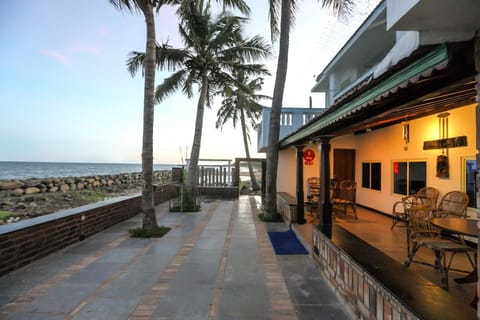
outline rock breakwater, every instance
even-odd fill
[[[125,173],[121,174],[76,177],[50,178],[19,180],[0,180],[0,211],[11,212],[13,218],[9,221],[51,213],[61,210],[71,208],[117,196],[132,194],[141,192],[143,177],[141,173]],[[154,171],[154,184],[164,184],[171,181],[171,170]]]

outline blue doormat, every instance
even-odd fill
[[[308,254],[308,251],[304,248],[302,244],[297,238],[294,232],[290,228],[290,230],[282,232],[268,232],[269,237],[276,254],[278,255],[297,254]]]

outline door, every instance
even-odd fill
[[[355,149],[334,149],[333,169],[334,177],[337,181],[348,180],[355,180]]]

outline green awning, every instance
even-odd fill
[[[280,147],[286,147],[297,142],[304,140],[313,135],[317,134],[319,130],[323,129],[332,124],[337,122],[351,114],[366,108],[374,102],[386,96],[411,82],[416,82],[422,74],[431,72],[433,68],[444,68],[448,62],[448,49],[446,45],[442,44],[425,55],[392,75],[374,87],[368,90],[353,100],[345,104],[332,112],[326,112],[319,116],[315,121],[289,136],[280,142]]]

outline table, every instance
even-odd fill
[[[430,220],[432,224],[442,229],[456,234],[469,236],[476,237],[478,236],[479,232],[478,224],[479,220],[466,219],[460,218],[434,218]]]

